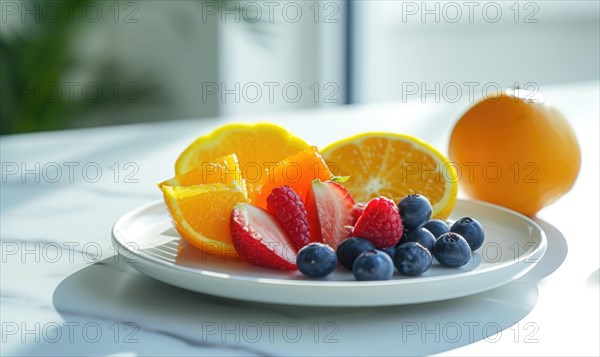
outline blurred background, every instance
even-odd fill
[[[582,81],[598,81],[600,74],[600,10],[598,1],[317,1],[194,1],[188,0],[108,1],[74,0],[56,1],[0,0],[0,131],[6,134],[141,122],[278,112],[303,108],[335,106],[386,101],[441,101],[476,100],[490,91],[516,86],[537,91],[541,86]]]

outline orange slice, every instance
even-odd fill
[[[293,135],[285,129],[274,124],[261,123],[257,124],[231,124],[223,126],[209,134],[197,138],[178,158],[175,165],[175,171],[177,175],[183,174],[199,166],[204,162],[209,162],[218,157],[234,152],[238,157],[242,176],[246,179],[249,197],[253,199],[260,191],[260,186],[265,176],[267,167],[276,163],[291,155],[307,148],[309,145],[301,139]]]
[[[165,202],[172,218],[174,226],[183,239],[195,247],[208,253],[224,257],[238,257],[232,242],[230,228],[230,216],[234,206],[241,202],[249,202],[244,182],[233,181],[226,183],[216,183],[187,186],[173,186],[165,185],[161,186]]]
[[[209,162],[203,162],[195,168],[190,171],[158,184],[159,188],[163,185],[172,186],[187,186],[200,184],[217,183],[226,183],[234,181],[241,181],[242,179],[238,160],[236,154],[231,154],[215,159]]]
[[[319,153],[317,147],[311,147],[287,158],[281,161],[276,165],[268,169],[266,177],[262,184],[261,190],[254,200],[254,204],[265,209],[267,208],[266,199],[274,188],[280,187],[286,185],[293,189],[300,196],[304,203],[306,202],[311,183],[315,179],[326,181],[334,177],[327,165]]]
[[[334,143],[323,149],[321,153],[335,175],[350,176],[350,179],[342,184],[351,194],[357,202],[366,202],[375,197],[384,196],[397,202],[408,194],[419,193],[428,198],[433,207],[433,218],[447,219],[454,207],[458,190],[458,181],[455,167],[438,151],[428,144],[412,136],[390,133],[364,133]]]

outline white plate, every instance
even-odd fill
[[[341,267],[324,280],[310,280],[302,276],[298,271],[284,272],[262,268],[239,261],[227,261],[201,252],[186,244],[172,227],[166,208],[162,202],[157,202],[132,211],[120,218],[114,225],[112,235],[117,252],[135,269],[160,281],[189,290],[229,298],[269,303],[322,306],[372,306],[410,304],[442,300],[470,295],[494,288],[516,279],[526,273],[540,260],[546,249],[546,236],[538,225],[529,219],[508,209],[485,203],[459,200],[450,218],[454,220],[468,215],[480,221],[486,232],[486,242],[474,255],[467,265],[458,269],[446,268],[434,261],[433,265],[423,276],[410,278],[395,274],[391,281],[355,282],[352,274]]]

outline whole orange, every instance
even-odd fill
[[[494,95],[479,101],[459,119],[452,132],[449,147],[449,158],[456,164],[461,188],[470,197],[504,206],[529,216],[535,215],[539,210],[555,201],[571,189],[578,175],[581,159],[579,144],[572,128],[563,115],[556,109],[545,102],[541,96],[517,89]]]

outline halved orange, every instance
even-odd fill
[[[350,176],[350,179],[342,184],[351,194],[357,202],[366,202],[375,197],[384,196],[397,202],[408,194],[419,193],[428,198],[433,207],[433,218],[447,219],[454,207],[458,190],[458,181],[455,167],[438,151],[428,144],[412,136],[390,133],[376,132],[357,135],[334,143],[321,150],[322,155],[335,175]]]
[[[265,209],[267,208],[267,204],[266,200],[274,188],[280,187],[286,185],[293,189],[300,197],[305,204],[312,180],[319,179],[322,181],[326,181],[334,177],[318,151],[317,147],[310,147],[305,150],[299,152],[281,161],[276,165],[269,168],[265,180],[263,180],[260,193],[255,198],[253,203],[258,206]]]
[[[232,242],[230,228],[230,215],[236,203],[249,202],[244,182],[232,181],[227,183],[216,183],[186,186],[173,186],[165,185],[161,186],[165,202],[172,218],[174,226],[183,239],[195,247],[208,253],[224,257],[238,257]]]
[[[209,161],[211,162],[203,162],[192,170],[165,181],[158,184],[159,188],[163,185],[174,186],[187,186],[200,184],[219,183],[225,183],[242,180],[239,163],[236,154],[231,154]]]
[[[254,198],[260,191],[261,183],[264,179],[267,167],[276,163],[295,153],[305,149],[309,146],[305,141],[293,135],[285,129],[277,125],[265,123],[257,124],[231,124],[222,126],[211,133],[197,138],[178,158],[175,165],[175,171],[177,175],[183,174],[199,166],[204,162],[211,162],[216,158],[234,152],[238,158],[242,175],[246,180],[249,197]]]

